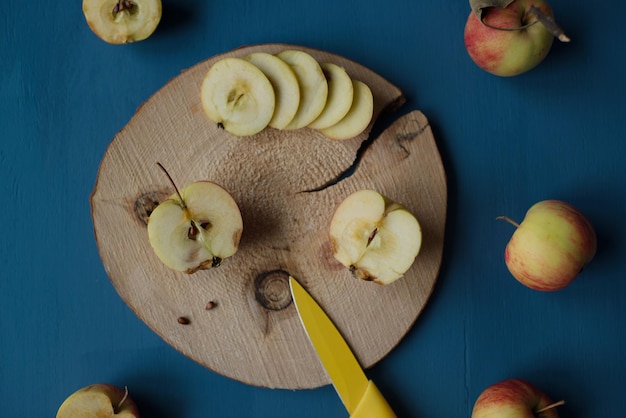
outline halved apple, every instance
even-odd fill
[[[295,73],[287,63],[276,56],[265,52],[255,52],[244,58],[256,66],[266,75],[273,87],[275,96],[275,107],[273,116],[268,125],[279,130],[285,128],[294,117],[298,109],[300,98],[300,90]]]
[[[336,140],[343,140],[352,138],[360,134],[365,130],[372,120],[374,104],[373,99],[373,95],[370,88],[364,83],[357,80],[352,80],[354,93],[351,107],[347,114],[337,123],[327,128],[321,129],[321,131],[326,137]]]
[[[71,394],[61,405],[56,414],[56,418],[80,418],[97,417],[138,418],[140,415],[137,407],[133,400],[128,396],[128,392],[121,389],[113,385],[104,383],[99,383],[84,387]]]
[[[154,32],[160,21],[162,14],[162,7],[161,0],[83,0],[82,6],[84,15],[89,26],[94,33],[103,40],[112,44],[124,44],[144,40]]]
[[[239,136],[246,136],[255,134],[267,127],[273,116],[275,107],[275,96],[273,87],[266,75],[256,66],[247,60],[240,58],[223,58],[212,65],[202,82],[201,91],[201,100],[203,108],[208,118],[232,134]]]
[[[327,81],[328,85],[328,95],[325,106],[322,112],[313,122],[308,125],[309,128],[318,129],[324,129],[336,124],[347,114],[351,107],[353,98],[353,85],[352,80],[344,68],[332,63],[321,63],[320,65]]]
[[[191,274],[197,271],[219,266],[222,260],[236,254],[243,229],[243,222],[239,208],[229,192],[216,183],[208,181],[197,181],[178,191],[156,207],[148,219],[148,239],[158,258],[168,267],[174,270]]]
[[[337,208],[331,220],[329,234],[334,257],[358,278],[384,285],[391,283],[402,277],[414,262],[421,248],[422,234],[420,225],[414,215],[401,205],[392,201],[374,190],[360,190],[348,196]]]
[[[317,60],[307,53],[303,51],[295,50],[286,50],[277,54],[278,57],[291,66],[296,75],[300,89],[300,102],[296,113],[293,119],[284,129],[297,129],[305,127],[315,120],[321,113],[325,106],[328,94],[328,84],[321,67]]]

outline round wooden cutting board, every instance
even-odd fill
[[[357,138],[342,142],[332,141],[312,129],[281,131],[269,128],[251,137],[234,137],[208,120],[202,110],[199,92],[203,77],[214,62],[225,56],[244,56],[254,51],[277,52],[287,49],[305,50],[321,62],[332,62],[344,67],[351,76],[368,84],[374,93],[375,119],[383,109],[396,107],[403,102],[402,92],[374,72],[341,56],[301,47],[272,44],[241,48],[202,62],[178,75],[149,99],[112,141],[103,158],[91,200],[95,234],[103,264],[117,292],[141,320],[177,350],[211,370],[247,384],[275,388],[313,388],[330,383],[302,327],[288,292],[287,274],[297,278],[334,321],[364,368],[370,367],[389,353],[412,327],[432,291],[441,265],[447,204],[447,189],[444,169],[427,118],[417,110],[402,117],[383,132],[364,153],[354,174],[328,187],[320,187],[332,181],[353,163],[362,142],[366,140],[371,127]],[[216,268],[189,275],[170,270],[157,259],[148,242],[146,220],[153,207],[175,191],[156,162],[163,164],[180,188],[196,180],[213,180],[229,190],[241,208],[244,225],[239,251]],[[364,188],[374,189],[405,206],[418,217],[423,229],[423,249],[406,276],[387,286],[357,280],[333,258],[328,239],[328,226],[336,206],[351,193]]]

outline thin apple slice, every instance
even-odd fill
[[[275,104],[275,94],[271,83],[264,73],[252,63],[242,58],[224,58],[212,65],[203,80],[201,88],[201,100],[203,108],[208,118],[230,133],[239,136],[254,135],[267,127],[274,114]]]
[[[372,120],[374,106],[373,95],[370,88],[364,83],[357,80],[353,80],[354,93],[351,107],[345,117],[336,124],[320,131],[327,137],[336,140],[345,140],[355,137],[365,130]]]
[[[56,414],[56,418],[77,418],[100,417],[106,418],[110,417],[123,418],[139,418],[139,413],[136,405],[126,392],[115,386],[109,384],[99,383],[81,388],[69,396],[61,405]]]
[[[197,181],[180,190],[180,194],[176,193],[156,207],[148,219],[148,239],[154,251],[160,260],[171,269],[191,274],[199,270],[217,267],[222,260],[233,255],[237,250],[243,227],[242,217],[238,206],[230,194],[218,184],[207,181]]]
[[[393,282],[402,277],[414,262],[421,248],[422,236],[420,224],[414,216],[403,206],[394,202],[374,190],[360,190],[347,197],[336,210],[331,221],[329,235],[334,257],[351,271],[355,277],[385,285]]]
[[[274,55],[263,52],[255,52],[244,58],[256,66],[266,75],[273,87],[275,95],[275,107],[273,116],[269,123],[269,126],[277,129],[284,129],[293,119],[298,109],[300,101],[300,90],[295,73],[291,67],[284,61]]]
[[[352,80],[344,68],[332,63],[324,63],[320,64],[328,84],[328,95],[325,107],[322,112],[308,127],[315,129],[324,129],[334,125],[344,118],[350,109],[352,104],[354,90]]]
[[[85,18],[92,31],[103,40],[112,44],[124,44],[144,40],[154,32],[160,21],[162,14],[162,7],[161,0],[83,0],[82,7]]]
[[[293,119],[284,129],[297,129],[305,127],[315,120],[321,113],[325,106],[328,94],[328,84],[321,67],[317,60],[307,53],[299,50],[286,50],[277,54],[278,57],[291,66],[296,75],[300,89],[300,103],[296,113]]]

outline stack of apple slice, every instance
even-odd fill
[[[220,127],[237,136],[253,135],[268,127],[283,130],[293,130],[307,127],[318,130],[330,139],[343,140],[355,137],[364,131],[372,120],[374,104],[371,89],[363,82],[352,79],[342,67],[332,63],[320,63],[308,53],[298,50],[286,50],[274,55],[263,52],[253,53],[243,58],[224,58],[214,63],[205,76],[201,88],[201,100],[206,116]]]

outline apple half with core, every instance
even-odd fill
[[[482,69],[492,74],[500,76],[514,76],[525,72],[533,68],[545,59],[550,50],[555,37],[564,42],[568,43],[569,39],[555,22],[552,9],[545,0],[470,0],[472,9],[466,22],[464,33],[464,41],[467,52],[473,61]]]
[[[543,291],[553,291],[567,287],[596,254],[597,238],[593,226],[583,213],[568,203],[557,200],[546,200],[534,204],[527,212],[523,221],[519,224],[505,216],[497,217],[515,225],[516,229],[505,249],[505,263],[510,272],[519,282],[533,289]]]
[[[494,384],[486,388],[479,396],[474,405],[471,417],[474,418],[558,418],[557,407],[563,405],[564,401],[553,402],[547,395],[528,382],[520,379],[509,379]]]
[[[143,40],[149,37],[156,29],[161,19],[162,13],[162,7],[161,0],[83,0],[82,7],[85,18],[91,30],[100,38],[106,42],[113,44],[125,44]]]
[[[414,262],[420,250],[422,242],[422,234],[420,225],[415,216],[403,206],[392,201],[374,190],[360,190],[353,193],[343,200],[337,208],[330,223],[329,237],[334,257],[351,271],[355,277],[383,285],[391,283],[402,277]]]
[[[201,270],[219,266],[222,260],[236,254],[243,229],[243,221],[237,204],[229,193],[221,186],[211,181],[196,181],[179,190],[175,186],[176,192],[156,207],[148,218],[148,239],[155,253],[162,262],[171,269],[189,274]],[[166,170],[167,177],[174,183]]]
[[[69,396],[61,405],[56,414],[56,418],[140,418],[138,409],[135,403],[128,395],[128,390],[123,390],[116,386],[105,383],[98,383],[81,388]]]

